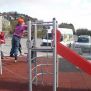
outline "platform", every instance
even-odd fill
[[[6,57],[3,59],[3,74],[4,75],[0,76],[0,91],[29,91],[28,78],[29,71],[28,68],[28,64],[26,60],[26,57],[22,56],[20,56],[17,63],[14,63],[14,58]],[[60,59],[59,64],[59,88],[58,86],[57,91],[91,91],[91,76],[86,73],[82,71],[77,67],[76,67],[64,59]],[[47,77],[47,75],[45,80],[46,84],[40,84],[37,86],[33,85],[33,91],[53,91],[53,87],[52,86],[48,84],[50,80],[50,77]],[[38,58],[41,60],[45,59],[42,57],[43,58]],[[51,58],[50,56],[49,61]]]

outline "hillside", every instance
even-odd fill
[[[29,15],[23,14],[16,12],[2,12],[4,13],[0,13],[0,15],[1,15],[6,19],[10,21],[13,20],[15,20],[19,17],[23,17],[25,20],[26,21],[30,20],[33,21],[37,20],[37,18],[30,17]]]

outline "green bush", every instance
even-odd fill
[[[41,38],[45,35],[46,31],[38,31],[37,33],[37,37],[40,38]]]

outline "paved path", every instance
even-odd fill
[[[9,56],[10,51],[11,47],[11,38],[9,37],[7,38],[6,39],[6,43],[4,44],[3,45],[2,49],[5,56]],[[27,48],[26,44],[27,38],[22,38],[21,40],[22,50],[24,56],[25,54],[26,52],[27,54]],[[48,52],[44,53],[46,52],[38,52],[38,54],[36,55],[41,56],[47,56],[50,55],[48,56],[53,55],[52,53]],[[90,60],[91,60],[91,52],[90,54],[88,53],[89,54],[85,53],[84,55],[84,52],[82,56]],[[43,40],[39,39],[37,41],[37,47],[41,48],[41,46],[40,46],[42,41]]]

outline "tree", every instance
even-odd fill
[[[77,29],[76,31],[76,35],[79,35],[77,36],[82,35],[90,35],[89,30],[87,29]]]
[[[10,21],[8,21],[8,20],[3,18],[2,21],[2,30],[5,31],[9,31],[10,29]]]
[[[11,20],[10,23],[10,31],[8,31],[12,34],[14,31],[15,25],[16,27],[17,21],[15,20]]]

